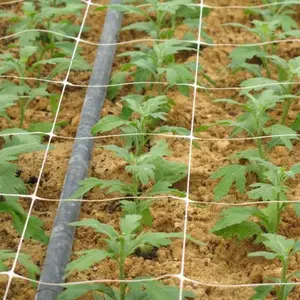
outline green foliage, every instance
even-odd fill
[[[277,4],[275,5],[270,5],[263,8],[249,8],[245,10],[246,14],[257,16],[261,16],[262,19],[267,22],[272,22],[277,21],[279,25],[278,26],[285,32],[287,32],[298,28],[297,22],[291,17],[295,14],[293,4],[288,3],[290,0],[262,0],[262,4]]]
[[[34,2],[24,2],[22,8],[22,14],[15,14],[11,12],[6,13],[3,17],[7,17],[12,24],[9,28],[10,32],[16,33],[32,29],[40,29],[52,31],[61,34],[61,35],[74,36],[79,32],[80,27],[65,18],[60,20],[60,17],[72,14],[79,16],[84,6],[79,0],[45,0],[39,0]],[[42,41],[50,44],[56,41],[60,41],[65,38],[61,37],[63,36],[53,35],[53,33],[48,33],[36,31],[32,31],[20,35],[19,40],[21,46],[28,46],[37,41]]]
[[[30,256],[26,254],[22,253],[19,253],[18,257],[18,261],[26,270],[29,278],[33,280],[37,280],[37,277],[40,273],[39,267],[33,263]],[[3,263],[8,260],[15,259],[16,255],[17,254],[9,250],[0,250],[0,272],[7,271],[8,271],[8,267]]]
[[[243,46],[236,47],[230,54],[231,62],[229,66],[235,72],[241,70],[246,70],[262,78],[263,67],[267,73],[267,77],[270,78],[272,74],[271,70],[269,66],[271,59],[270,55],[276,54],[276,44],[272,43],[273,41],[287,38],[291,36],[296,37],[300,37],[300,30],[291,30],[292,28],[297,27],[297,23],[287,16],[285,16],[281,19],[277,14],[274,18],[264,21],[256,20],[252,21],[252,28],[238,23],[232,23],[226,24],[247,30],[258,37],[260,43],[265,43],[265,44],[247,47]],[[251,62],[251,60],[256,60],[256,62]]]
[[[149,208],[152,202],[138,199],[139,196],[148,197],[162,195],[169,195],[184,196],[184,193],[172,187],[174,183],[186,177],[188,167],[184,164],[170,161],[164,158],[166,156],[170,154],[167,144],[164,140],[160,140],[157,144],[151,147],[150,151],[140,155],[136,155],[126,149],[113,145],[105,146],[104,148],[114,152],[116,156],[122,158],[127,164],[125,168],[126,172],[130,174],[131,178],[131,182],[125,182],[118,180],[105,180],[94,178],[88,178],[79,182],[80,187],[71,198],[80,198],[93,188],[98,187],[102,189],[106,189],[108,193],[119,193],[125,196],[134,198],[134,202],[128,201],[122,201],[122,205],[125,213],[132,214],[138,213],[142,215],[144,224],[151,225],[152,218]]]
[[[285,100],[283,106],[283,111],[281,120],[281,124],[284,125],[286,124],[287,118],[293,102],[295,98],[299,95],[299,92],[294,93],[295,97],[291,97],[296,86],[293,82],[298,78],[300,78],[300,57],[293,58],[287,61],[276,55],[268,55],[266,57],[270,63],[276,67],[278,76],[277,75],[277,80],[262,77],[262,73],[259,73],[257,78],[249,79],[241,83],[240,87],[243,87],[246,93],[253,90],[257,91],[264,89],[266,83],[268,89],[272,89],[276,94],[282,96]]]
[[[165,121],[167,113],[173,103],[167,96],[147,97],[139,95],[129,95],[122,97],[123,105],[123,109],[120,116],[109,115],[102,118],[92,129],[92,134],[107,132],[116,128],[120,128],[122,134],[126,134],[125,138],[125,145],[126,149],[135,148],[137,154],[143,153],[144,149],[148,142],[150,137],[145,134],[152,133],[170,131],[173,133],[187,135],[190,133],[187,129],[179,127],[157,127],[161,121]]]
[[[17,165],[12,163],[12,161],[17,160],[21,154],[44,150],[45,146],[40,143],[41,138],[40,136],[30,135],[23,136],[19,135],[14,135],[10,136],[5,136],[4,138],[5,142],[3,147],[0,151],[0,188],[2,193],[7,194],[26,194],[26,188],[22,180],[16,176]],[[25,133],[25,131],[13,129],[8,129],[1,132],[1,134],[13,133],[14,132]]]
[[[286,285],[291,279],[295,277],[299,277],[300,273],[298,272],[289,273],[288,270],[290,260],[292,256],[300,251],[300,241],[295,241],[291,239],[287,239],[283,236],[274,234],[263,234],[263,243],[269,251],[263,251],[253,252],[248,254],[249,257],[263,257],[269,260],[279,259],[282,265],[281,278],[268,277],[266,280],[276,283],[283,283],[283,285],[275,286],[270,285],[262,287],[255,288],[256,293],[251,299],[255,300],[258,299],[266,299],[269,294],[273,291],[276,293],[278,300],[284,300],[288,299],[288,296],[295,286],[292,284]]]
[[[69,21],[60,19],[60,17],[72,14],[80,15],[81,9],[85,6],[79,1],[61,0],[44,1],[43,0],[32,2],[24,2],[22,9],[23,15],[16,15],[13,13],[1,13],[2,17],[9,17],[8,22],[13,24],[9,28],[10,32],[17,33],[26,30],[37,29],[16,36],[19,37],[18,44],[10,44],[8,49],[13,49],[16,54],[8,53],[0,55],[0,75],[14,75],[21,77],[17,83],[5,80],[1,80],[0,85],[0,115],[7,118],[6,109],[14,105],[18,102],[20,109],[20,122],[19,127],[23,127],[25,113],[32,100],[41,97],[48,98],[52,113],[56,113],[58,95],[52,94],[48,92],[48,84],[37,81],[33,84],[25,80],[24,77],[30,77],[41,78],[42,74],[46,74],[45,79],[52,80],[56,76],[69,69],[74,48],[74,43],[65,40],[65,38],[51,33],[39,31],[39,29],[48,30],[64,35],[73,35],[78,32],[79,26],[73,24]],[[71,64],[71,70],[89,70],[90,66],[79,54],[80,48]],[[49,72],[49,66],[54,67]]]
[[[108,188],[108,193],[118,192],[136,197],[142,194],[151,196],[153,189],[157,195],[158,191],[159,193],[158,186],[163,186],[162,183],[166,184],[169,186],[185,177],[186,176],[187,168],[185,164],[177,163],[164,159],[164,157],[170,154],[167,144],[164,140],[160,140],[157,144],[152,147],[149,152],[137,156],[125,149],[114,145],[104,146],[105,149],[113,151],[115,155],[122,158],[127,164],[125,170],[132,176],[132,183],[127,183],[116,180],[102,180],[94,178],[89,178],[80,182],[81,188],[72,197],[77,198],[83,196],[87,191],[96,186],[106,189]],[[157,182],[151,187],[145,190],[142,186],[147,186],[152,181]],[[177,194],[181,194],[180,192],[174,189],[168,189],[169,192]],[[165,189],[162,193],[166,193]]]
[[[142,227],[142,217],[139,215],[127,215],[120,220],[120,229],[121,233],[119,233],[111,226],[92,219],[84,220],[69,224],[72,226],[87,227],[91,227],[98,233],[105,235],[103,241],[107,244],[103,250],[93,249],[77,253],[80,257],[67,265],[66,270],[66,277],[76,271],[82,271],[87,269],[93,265],[107,258],[113,259],[119,265],[119,279],[123,281],[126,277],[124,269],[126,258],[134,253],[136,249],[146,244],[156,247],[168,246],[172,243],[172,239],[182,238],[183,234],[179,233],[147,232],[136,233],[138,229]],[[160,283],[149,281],[150,282],[129,283],[121,282],[119,290],[113,289],[111,287],[101,284],[92,285],[68,286],[66,290],[59,295],[59,300],[75,299],[86,294],[87,292],[94,291],[96,295],[102,299],[116,299],[120,300],[131,299],[157,299],[158,296],[164,295],[164,299],[173,299],[174,295],[178,295],[178,288],[168,287]],[[192,293],[185,292],[183,297],[195,297]]]
[[[143,17],[146,21],[136,22],[122,28],[122,30],[133,30],[145,32],[154,39],[168,39],[173,38],[176,31],[176,27],[180,24],[187,24],[192,29],[198,30],[200,13],[200,7],[191,4],[195,2],[194,0],[189,0],[185,1],[181,0],[174,0],[171,2],[162,2],[158,0],[147,0],[142,3],[145,7],[140,7],[136,6],[136,2],[134,5],[124,4],[114,4],[107,6],[110,8],[123,12],[123,13]],[[185,35],[184,39],[195,40],[196,36],[192,33]],[[207,35],[204,30],[201,31],[207,42],[211,42],[211,39]],[[207,15],[210,11],[206,8],[204,8],[203,15]]]
[[[288,172],[281,167],[278,167],[258,157],[247,157],[249,164],[245,166],[232,165],[222,168],[215,173],[211,178],[217,178],[216,175],[223,176],[222,180],[218,183],[215,189],[216,200],[220,200],[223,196],[227,195],[233,182],[232,178],[236,177],[235,181],[241,181],[243,190],[238,191],[245,192],[245,172],[256,172],[262,178],[257,182],[250,185],[251,190],[247,192],[250,199],[268,201],[278,201],[278,203],[270,203],[258,213],[258,209],[249,208],[250,214],[247,207],[230,209],[224,211],[223,218],[219,220],[213,230],[217,235],[221,235],[228,237],[239,236],[240,239],[256,235],[260,232],[254,222],[246,222],[250,216],[255,216],[263,228],[266,232],[276,233],[278,229],[281,220],[280,216],[287,206],[285,202],[287,199],[286,193],[289,189],[285,183],[289,178],[294,179],[296,174],[300,173],[299,164],[294,165]],[[234,166],[238,166],[244,169],[241,174],[229,168]],[[240,210],[239,215],[234,213]],[[297,205],[294,206],[297,213]],[[229,226],[227,221],[230,221]]]
[[[252,199],[275,200],[286,200],[285,194],[289,187],[284,184],[288,178],[294,178],[293,168],[286,172],[284,168],[275,166],[268,161],[268,153],[276,146],[283,145],[292,151],[293,146],[293,140],[298,140],[297,132],[282,124],[276,124],[269,114],[275,109],[277,104],[295,98],[293,95],[286,95],[281,96],[275,93],[274,89],[268,89],[258,94],[251,94],[248,92],[243,92],[248,100],[246,103],[240,102],[230,99],[218,99],[213,102],[240,106],[244,112],[234,120],[223,120],[212,124],[200,126],[197,130],[202,131],[213,126],[227,126],[233,128],[230,136],[234,137],[242,133],[251,138],[255,138],[256,148],[242,151],[234,154],[229,160],[238,160],[239,164],[233,163],[219,169],[211,175],[212,180],[222,178],[215,188],[215,197],[217,201],[227,195],[234,182],[238,191],[242,193],[245,191],[246,177],[246,173],[255,173],[260,181],[249,186],[252,190],[248,194]],[[264,135],[273,137],[270,139],[262,139]]]
[[[140,93],[144,88],[149,87],[149,85],[140,82],[167,82],[168,88],[176,86],[178,84],[183,84],[192,83],[195,78],[193,72],[195,69],[195,63],[189,64],[191,63],[180,64],[176,62],[175,56],[183,51],[191,52],[196,50],[189,44],[175,39],[170,39],[163,42],[154,43],[152,47],[148,47],[144,45],[136,46],[137,50],[125,52],[118,55],[121,57],[129,57],[130,59],[129,63],[122,65],[119,72],[114,74],[111,79],[111,84],[115,85],[116,84],[125,83],[128,77],[132,77],[135,84],[136,91]],[[111,99],[115,97],[122,87],[123,86],[113,86],[109,91],[109,95]],[[177,87],[181,93],[188,96],[189,94],[189,90],[188,86],[180,85]],[[163,91],[159,90],[158,92],[160,95]],[[160,89],[163,87],[159,85]],[[150,88],[152,88],[151,83]]]
[[[24,119],[26,110],[33,100],[39,97],[44,97],[49,99],[49,103],[54,114],[56,111],[55,105],[59,95],[52,94],[47,91],[48,87],[47,83],[42,84],[38,81],[33,85],[25,80],[24,77],[30,77],[30,74],[37,74],[36,78],[40,78],[41,70],[41,66],[46,65],[56,65],[49,74],[46,79],[51,80],[60,73],[69,69],[70,59],[65,57],[45,59],[37,61],[41,56],[40,51],[45,51],[35,46],[26,46],[21,48],[19,58],[16,58],[10,53],[0,55],[1,64],[0,71],[0,75],[15,73],[20,78],[17,84],[11,81],[6,80],[2,80],[0,87],[0,99],[1,103],[0,108],[0,116],[8,117],[6,113],[6,109],[14,105],[18,102],[20,109],[20,122],[19,126],[23,128]],[[76,58],[72,64],[72,70],[86,70],[90,69],[88,64],[81,56],[76,56]],[[36,60],[36,62],[32,64],[32,59]]]
[[[158,282],[151,280],[153,281],[142,281],[131,283],[127,283],[128,292],[127,291],[124,299],[129,300],[161,300],[161,296],[163,299],[170,300],[177,299],[179,296],[179,289],[176,287],[168,286],[160,282]],[[119,291],[108,286],[103,284],[81,284],[79,285],[67,286],[65,291],[58,296],[57,300],[73,300],[85,295],[89,292],[93,292],[94,298],[98,300],[117,300],[121,299]],[[195,298],[195,295],[191,292],[183,291],[183,300]],[[136,279],[142,279],[141,277]]]
[[[13,135],[11,136],[5,136],[4,139],[5,142],[3,147],[0,151],[0,189],[2,194],[26,194],[27,190],[23,181],[16,175],[17,165],[11,162],[18,159],[19,155],[36,151],[40,151],[45,149],[45,146],[40,143],[42,137],[31,135]],[[27,218],[27,214],[18,202],[18,196],[3,196],[5,201],[0,202],[0,212],[7,213],[12,217],[14,226],[18,233],[21,235]],[[48,238],[42,228],[42,223],[38,218],[31,216],[26,230],[25,238],[33,238],[45,244],[48,242]],[[24,133],[24,131],[17,129],[8,129],[1,132],[1,134],[13,133],[14,132]]]

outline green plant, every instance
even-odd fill
[[[15,73],[20,77],[18,84],[12,82],[7,80],[2,80],[0,88],[0,98],[1,102],[0,111],[0,115],[7,117],[6,110],[9,107],[14,105],[17,100],[20,107],[20,120],[19,127],[23,127],[25,112],[32,100],[36,99],[36,97],[49,97],[49,103],[53,112],[55,112],[57,107],[56,102],[58,95],[47,92],[48,86],[47,82],[42,84],[38,81],[33,85],[25,80],[26,76],[30,77],[30,74],[35,73],[39,79],[42,65],[55,65],[55,66],[46,79],[50,80],[62,72],[68,69],[71,62],[69,58],[62,57],[52,58],[37,61],[36,59],[40,57],[39,52],[39,48],[35,46],[26,46],[21,48],[19,54],[19,58],[16,58],[10,53],[0,55],[1,64],[0,71],[0,75],[10,73],[8,74]],[[86,70],[90,68],[86,61],[83,58],[76,56],[72,63],[72,70]],[[34,59],[35,63],[32,63],[32,59]]]
[[[109,115],[102,118],[99,121],[92,129],[92,134],[108,132],[119,127],[122,133],[128,135],[124,137],[126,150],[134,147],[136,156],[145,152],[145,148],[149,141],[149,137],[146,133],[155,133],[172,132],[176,134],[189,135],[189,130],[180,127],[170,126],[159,126],[159,122],[166,120],[166,115],[172,104],[174,102],[166,96],[149,97],[138,95],[129,95],[122,97],[123,107],[120,116]]]
[[[282,283],[283,285],[276,286],[268,285],[255,288],[256,294],[250,299],[255,300],[260,300],[266,299],[269,294],[273,291],[275,291],[278,300],[284,300],[288,299],[288,296],[295,286],[294,284],[287,285],[293,277],[300,277],[300,272],[298,271],[288,274],[289,263],[292,256],[300,251],[300,240],[295,241],[291,239],[287,239],[281,235],[269,234],[264,234],[263,237],[264,239],[263,244],[271,251],[262,251],[249,253],[248,256],[253,257],[263,257],[269,260],[279,259],[282,265],[281,272],[281,278],[268,277],[266,280],[271,281],[275,283]]]
[[[22,15],[11,12],[0,11],[0,17],[6,17],[12,25],[9,28],[9,32],[16,33],[33,29],[41,29],[50,31],[61,34],[60,36],[49,32],[35,31],[27,32],[19,36],[19,42],[21,46],[29,46],[38,42],[49,44],[48,48],[52,48],[56,41],[60,41],[64,39],[62,35],[68,36],[74,36],[79,32],[80,26],[74,24],[65,18],[61,19],[58,17],[74,14],[79,16],[84,5],[78,0],[37,0],[39,1],[30,2],[24,1],[22,8]]]
[[[191,5],[196,1],[190,0],[185,1],[181,0],[177,0],[170,2],[161,2],[158,0],[147,0],[143,2],[144,7],[139,7],[135,5],[123,4],[117,4],[109,5],[109,7],[127,14],[131,14],[143,17],[147,21],[137,22],[129,25],[122,28],[122,30],[133,30],[146,32],[148,34],[154,39],[168,39],[173,38],[176,31],[176,28],[179,22],[187,25],[192,28],[198,29],[199,25],[200,7]],[[185,36],[185,39],[195,40],[195,37],[192,33]],[[203,10],[203,15],[208,15],[209,11],[206,7]],[[209,42],[211,40],[203,30],[203,35]]]
[[[277,80],[268,78],[261,77],[261,76],[243,81],[240,86],[244,88],[242,92],[243,93],[251,91],[256,91],[264,89],[266,84],[268,89],[272,89],[276,94],[284,97],[285,95],[287,96],[284,103],[283,112],[281,120],[281,124],[286,124],[287,118],[292,104],[294,99],[299,96],[299,92],[295,92],[294,90],[296,86],[294,82],[296,78],[300,78],[300,57],[293,58],[287,61],[280,57],[276,55],[267,56],[269,63],[273,64],[277,69],[278,76]],[[290,97],[293,93],[294,97]]]
[[[230,99],[219,99],[214,102],[227,103],[240,106],[245,112],[235,120],[225,120],[217,122],[213,124],[201,126],[198,130],[205,130],[211,126],[219,125],[232,127],[231,137],[235,136],[243,132],[255,142],[257,148],[252,148],[240,151],[229,157],[230,164],[220,168],[211,175],[210,178],[219,180],[214,190],[215,198],[218,201],[227,195],[234,184],[238,192],[246,193],[246,185],[248,189],[247,194],[251,200],[278,201],[277,203],[270,203],[263,209],[248,207],[228,209],[224,211],[223,218],[218,221],[212,231],[216,234],[228,237],[239,236],[241,239],[266,232],[277,233],[280,222],[280,217],[287,205],[286,201],[289,188],[286,184],[288,180],[295,179],[296,174],[300,173],[300,165],[296,164],[288,170],[281,166],[277,166],[270,162],[269,154],[274,147],[279,145],[283,145],[291,150],[293,146],[292,141],[298,139],[295,131],[281,124],[276,124],[274,120],[270,117],[270,113],[278,103],[280,103],[288,97],[292,98],[295,96],[289,95],[280,96],[275,94],[274,90],[266,90],[259,94],[253,95],[247,92],[244,94],[248,97],[248,102],[244,104]],[[249,174],[255,174],[255,182],[247,185],[247,176]],[[259,225],[252,221],[247,220],[253,216],[257,218]],[[299,206],[295,205],[296,212],[299,212]],[[270,138],[263,138],[264,134],[272,137]],[[245,209],[244,213],[241,212]]]
[[[196,63],[186,63],[182,64],[176,62],[175,55],[183,51],[196,51],[187,43],[174,39],[170,39],[163,42],[155,43],[150,47],[144,45],[136,46],[138,50],[126,52],[118,55],[120,57],[130,57],[129,63],[122,65],[119,72],[114,74],[111,79],[111,84],[116,85],[109,89],[109,93],[110,99],[113,99],[122,88],[121,83],[126,83],[128,76],[132,77],[135,83],[136,92],[141,93],[145,87],[153,88],[153,83],[148,85],[141,82],[166,82],[168,88],[176,86],[182,94],[188,96],[189,94],[189,88],[186,84],[193,82],[195,78],[193,72],[196,67]],[[162,85],[159,85],[158,95],[166,92],[162,90]],[[200,69],[199,73],[207,78]],[[182,85],[175,86],[180,83]]]
[[[29,278],[33,280],[37,280],[37,277],[40,273],[39,267],[32,262],[32,258],[28,255],[24,253],[19,253],[18,256],[18,261],[26,270]],[[8,271],[8,267],[3,263],[8,260],[15,259],[16,255],[16,253],[9,250],[1,250],[0,248],[0,272]]]
[[[27,190],[25,184],[17,174],[17,165],[11,162],[18,159],[19,155],[36,151],[40,151],[45,149],[45,146],[40,143],[41,139],[41,136],[27,135],[14,135],[12,136],[7,136],[3,137],[5,143],[3,147],[0,151],[0,189],[2,194],[7,194],[8,196],[3,195],[0,204],[0,212],[7,213],[12,217],[14,226],[18,233],[21,234],[23,230],[27,217],[26,212],[18,202],[18,196],[9,196],[13,194],[27,194]],[[42,228],[42,222],[37,217],[31,216],[28,225],[25,238],[33,238],[45,244],[48,242],[48,238]],[[21,133],[23,130],[7,129],[1,132],[1,134],[13,133],[17,132]]]
[[[245,160],[250,162],[248,169],[243,166],[238,165],[234,165],[223,168],[211,177],[216,178],[224,177],[227,184],[226,188],[231,185],[235,177],[239,177],[246,172],[255,172],[262,181],[264,177],[265,168],[260,166],[255,167],[258,161],[251,162],[251,158],[259,158],[267,161],[269,152],[277,145],[285,145],[288,149],[292,150],[292,140],[298,140],[297,133],[290,128],[282,124],[278,124],[271,117],[270,112],[279,104],[286,100],[294,99],[296,96],[286,94],[282,96],[276,94],[271,88],[258,94],[251,94],[247,92],[243,92],[247,98],[248,102],[244,103],[229,99],[218,99],[213,102],[218,103],[227,103],[241,107],[245,111],[235,120],[223,120],[212,124],[200,126],[195,130],[200,131],[206,130],[213,126],[227,126],[233,128],[230,137],[234,137],[245,132],[247,136],[254,139],[256,145],[256,149],[241,151],[231,158],[236,159]],[[218,201],[227,193],[229,189],[220,189],[220,184],[216,188],[216,197]],[[270,141],[262,138],[265,135],[270,136],[274,136]],[[232,178],[230,181],[226,180],[226,174]],[[235,169],[236,173],[230,173]]]
[[[300,164],[295,165],[289,171],[285,171],[282,167],[278,167],[268,162],[264,161],[259,158],[251,158],[259,164],[253,167],[262,167],[265,169],[263,173],[264,179],[250,185],[251,190],[247,192],[249,198],[254,200],[261,199],[268,204],[263,208],[257,208],[249,206],[237,207],[227,209],[222,212],[222,217],[215,225],[212,230],[213,233],[229,238],[236,237],[241,240],[242,239],[258,236],[257,241],[262,237],[259,236],[265,232],[270,233],[277,233],[281,220],[281,215],[288,205],[286,193],[289,189],[285,183],[290,178],[294,179],[296,174],[300,174]],[[230,165],[227,167],[222,168],[213,175],[213,179],[223,175],[223,177],[215,191],[218,195],[219,191],[223,195],[228,193],[230,186],[235,181],[237,189],[241,192],[245,192],[246,173],[252,166]],[[298,203],[293,204],[297,217],[300,217],[300,207]],[[235,175],[231,175],[225,171],[235,172]],[[252,221],[254,216],[257,221]],[[267,202],[272,201],[271,204]]]
[[[111,226],[92,219],[88,220],[84,220],[69,224],[72,226],[87,227],[91,227],[98,233],[105,235],[105,239],[101,239],[106,243],[105,249],[92,249],[77,253],[80,257],[67,265],[66,270],[66,276],[70,276],[75,271],[83,271],[95,264],[107,258],[114,260],[117,264],[119,268],[119,280],[126,280],[125,268],[124,270],[126,258],[133,254],[137,248],[142,247],[148,244],[155,247],[169,246],[174,238],[182,238],[182,233],[143,232],[139,234],[135,233],[142,225],[141,221],[142,217],[139,215],[127,215],[120,220],[120,227],[121,233],[119,233]],[[169,287],[153,281],[149,282],[141,282],[129,283],[122,281],[118,290],[102,284],[90,285],[85,285],[78,287],[70,286],[63,292],[59,295],[58,299],[63,300],[76,299],[90,291],[99,292],[94,296],[100,299],[126,300],[153,299],[161,299],[162,295],[166,299],[174,299],[178,297],[179,293],[178,289],[173,287]],[[192,292],[184,292],[184,299],[188,297],[195,298]]]
[[[262,3],[269,6],[261,8],[249,8],[244,11],[248,15],[261,16],[264,21],[269,22],[275,21],[279,22],[281,28],[285,31],[290,31],[298,28],[298,23],[291,17],[296,14],[293,8],[294,4],[291,4],[289,0],[262,0]],[[269,4],[275,4],[273,5],[267,5]]]
[[[143,196],[143,198],[160,195],[171,194],[179,196],[185,195],[176,189],[172,188],[172,184],[186,177],[187,168],[185,164],[170,161],[164,158],[166,156],[170,154],[167,144],[164,140],[160,140],[157,144],[152,147],[149,152],[139,155],[133,153],[124,148],[113,145],[106,146],[103,148],[115,152],[116,156],[121,157],[127,164],[125,168],[126,172],[131,175],[131,179],[130,183],[117,180],[104,180],[96,178],[88,178],[79,182],[80,187],[71,198],[80,198],[93,188],[98,187],[102,189],[107,189],[107,194],[117,192],[127,197],[134,199],[134,201],[123,200],[121,202],[125,214],[140,214],[144,224],[151,226],[152,222],[152,216],[149,208],[152,202],[151,200],[141,200],[139,197]]]
[[[262,77],[263,71],[264,69],[266,72],[266,76],[271,79],[272,75],[272,69],[271,71],[270,66],[272,55],[276,55],[276,45],[273,41],[286,38],[291,36],[296,37],[300,37],[300,30],[283,31],[279,31],[282,25],[280,21],[276,19],[271,21],[262,21],[256,20],[252,21],[253,27],[249,27],[238,23],[232,23],[226,24],[233,26],[242,28],[252,33],[258,37],[259,41],[263,45],[245,46],[239,46],[234,49],[229,56],[231,60],[229,67],[235,72],[242,70],[246,70],[249,72],[254,74],[259,77]]]

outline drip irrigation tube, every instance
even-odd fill
[[[70,258],[75,231],[74,227],[68,226],[69,223],[77,221],[79,217],[81,202],[61,201],[58,208],[54,223],[40,280],[35,300],[54,300],[63,288],[54,284],[59,283],[63,283],[64,270]],[[65,178],[61,199],[69,199],[79,187],[78,182],[87,176],[90,158],[94,143],[94,139],[77,139],[74,143],[72,152]],[[82,111],[80,123],[77,131],[76,138],[91,137],[91,128],[98,120],[106,95],[107,87],[89,87],[86,94]],[[103,46],[99,45],[89,85],[108,85],[116,50],[116,45]],[[108,10],[100,41],[100,44],[115,44],[118,40],[118,34],[121,27],[122,19],[122,13],[112,10]],[[111,0],[111,4],[119,4],[122,0]],[[51,285],[44,284],[51,283]]]

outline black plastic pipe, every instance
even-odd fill
[[[62,291],[63,287],[54,285],[42,284],[47,283],[55,284],[64,282],[63,276],[65,268],[70,259],[75,229],[74,227],[68,226],[69,223],[77,221],[80,213],[81,201],[61,201],[58,208],[53,227],[42,272],[35,300],[55,300],[58,294]],[[94,143],[94,139],[79,139],[75,140],[64,183],[61,199],[70,199],[79,186],[78,182],[87,177],[90,158]],[[107,87],[89,87],[86,94],[82,111],[80,123],[75,137],[80,138],[91,137],[91,129],[98,120],[106,95]],[[99,45],[89,85],[108,85],[112,67],[116,51],[116,45]],[[116,44],[118,40],[118,34],[121,27],[122,19],[122,14],[114,10],[108,10],[100,41],[100,44]],[[119,4],[122,0],[111,0],[111,4]]]

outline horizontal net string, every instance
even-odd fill
[[[187,202],[191,204],[219,206],[239,206],[258,205],[262,205],[262,206],[274,203],[295,204],[300,203],[300,200],[290,200],[282,201],[278,200],[268,201],[252,201],[237,203],[230,203],[218,201],[201,201],[193,200],[187,197],[181,197],[170,195],[153,196],[129,197],[117,197],[102,199],[54,199],[39,197],[39,196],[19,194],[6,194],[0,193],[0,196],[13,197],[17,197],[26,199],[30,199],[35,201],[48,202],[74,202],[101,203],[136,199],[147,200],[153,199],[154,201],[158,201],[162,202],[168,200],[174,200],[178,201]]]
[[[205,138],[197,137],[193,135],[178,135],[174,134],[152,133],[148,133],[126,134],[117,134],[97,136],[77,137],[66,136],[62,136],[55,134],[51,132],[50,133],[36,132],[22,132],[20,133],[17,132],[13,133],[8,133],[0,134],[0,137],[4,137],[24,135],[43,135],[58,138],[56,139],[75,140],[98,140],[117,137],[121,137],[144,136],[149,136],[153,137],[153,136],[170,138],[177,139],[181,139],[201,141],[244,141],[275,138],[283,137],[300,138],[300,134],[284,134],[270,135],[250,137],[235,137],[213,138],[215,137],[209,138]]]
[[[201,4],[191,3],[185,5],[189,6],[196,6],[205,8],[218,9],[236,9],[263,8],[283,5],[283,4],[283,3],[278,2],[274,3],[265,4],[257,5],[251,5],[247,6],[237,5],[229,5],[223,6],[213,5]],[[300,4],[300,2],[298,1],[287,1],[285,2],[284,3],[284,5],[288,5],[291,4],[295,5]],[[91,4],[92,6],[101,7],[105,7],[106,5],[96,3],[92,2]],[[150,6],[150,4],[147,4],[143,5],[137,5],[137,7],[145,7]],[[82,2],[86,2],[85,0],[81,0]]]
[[[69,39],[73,40],[78,41],[85,44],[95,46],[117,46],[133,44],[137,44],[143,42],[162,42],[160,43],[167,41],[164,39],[159,39],[147,38],[130,40],[121,42],[113,43],[101,43],[90,41],[86,39],[81,38],[77,38],[73,36],[66,35],[61,33],[49,30],[39,29],[28,29],[24,30],[9,35],[1,36],[0,40],[10,39],[17,38],[21,35],[31,32],[35,32],[48,33]],[[201,45],[215,47],[246,47],[261,46],[273,44],[278,44],[296,42],[300,42],[300,38],[290,38],[286,39],[280,39],[271,41],[248,43],[209,43],[204,41],[190,40],[182,40],[183,43],[188,43],[197,45]]]
[[[73,87],[84,88],[99,88],[124,86],[137,85],[143,85],[147,84],[152,85],[164,85],[166,86],[171,85],[169,82],[147,81],[139,82],[130,82],[117,84],[99,85],[85,85],[73,83],[66,81],[41,79],[33,77],[26,77],[11,75],[0,75],[0,79],[3,78],[9,78],[25,80],[30,80],[51,83],[56,84],[60,84]],[[282,81],[284,82],[272,83],[266,83],[248,86],[246,87],[237,86],[239,87],[212,87],[189,83],[178,83],[172,84],[172,86],[188,86],[194,88],[205,90],[246,90],[281,85],[289,85],[300,84],[300,81]]]
[[[247,6],[239,5],[230,5],[224,6],[212,5],[208,5],[204,4],[202,5],[205,8],[218,9],[238,9],[257,8],[263,8],[267,7],[283,5],[282,3],[278,2],[274,3],[273,3],[258,5],[251,5]],[[3,5],[8,5],[12,4],[25,2],[25,0],[11,0],[13,1],[0,2],[0,6]],[[295,5],[300,4],[300,2],[296,1],[288,1],[283,3],[286,5],[291,4]],[[102,7],[105,7],[105,5],[92,2],[89,4],[92,6]],[[190,6],[201,6],[201,5],[202,4],[194,4],[190,3],[185,5]],[[138,7],[145,7],[150,6],[146,4],[144,5],[138,5]],[[86,3],[88,3],[88,1],[82,0],[81,1],[81,2]]]
[[[3,5],[7,5],[19,3],[26,1],[24,0],[11,0],[13,1],[0,2],[0,6]]]
[[[76,286],[84,284],[109,283],[131,283],[150,282],[168,279],[173,278],[181,279],[187,282],[195,283],[196,284],[207,287],[224,288],[234,288],[247,287],[252,288],[264,286],[289,286],[294,285],[299,286],[300,282],[276,283],[267,283],[233,284],[221,284],[207,283],[203,282],[193,279],[187,277],[181,274],[168,274],[160,276],[148,278],[138,279],[124,280],[102,279],[96,280],[84,281],[61,283],[54,283],[44,282],[36,280],[14,273],[13,272],[12,276],[10,271],[8,272],[0,272],[0,275],[7,276],[11,276],[17,279],[21,279],[33,283],[38,284],[40,283],[44,285],[53,286],[62,286],[60,287]]]

